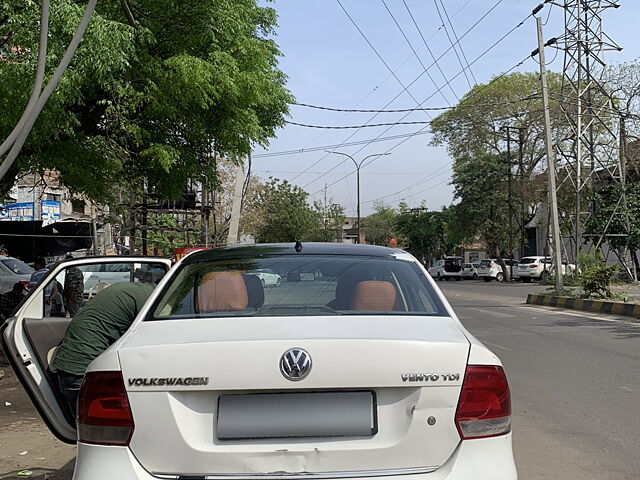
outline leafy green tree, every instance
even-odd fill
[[[254,144],[265,146],[283,124],[291,96],[284,86],[287,77],[278,69],[279,50],[272,38],[276,24],[276,12],[256,0],[128,0],[121,2],[101,2],[74,60],[35,126],[18,163],[0,183],[0,193],[8,191],[19,172],[57,169],[67,187],[96,201],[117,204],[118,193],[146,184],[148,190],[164,198],[178,198],[189,180],[215,182],[215,169],[210,161],[214,154],[233,159],[248,154]],[[0,103],[0,137],[4,138],[16,123],[26,103],[35,72],[39,15],[39,2],[17,0],[0,5]],[[54,0],[52,4],[48,75],[62,53],[83,13],[83,4],[72,0]]]
[[[640,248],[640,181],[627,184],[625,190],[619,183],[604,186],[589,194],[592,205],[596,205],[596,209],[589,217],[585,226],[586,233],[595,233],[607,231],[609,236],[605,238],[591,237],[594,242],[601,244],[605,241],[616,250],[621,258],[625,258],[625,251],[630,251],[637,271],[640,272],[640,264],[637,253]],[[626,200],[626,205],[622,202],[623,194]]]
[[[509,208],[507,192],[499,186],[505,181],[505,172],[506,164],[504,156],[485,154],[475,158],[474,162],[468,161],[455,162],[452,181],[455,197],[459,202],[451,208],[451,218],[449,226],[450,239],[456,243],[473,239],[478,233],[485,240],[489,254],[496,257],[507,278],[509,271],[503,260],[510,252],[509,237],[518,238],[518,222],[516,218],[512,222],[513,231],[509,232],[509,215],[513,215],[514,209]]]
[[[177,221],[176,217],[166,214],[151,214],[148,219],[148,224],[149,230],[147,231],[148,247],[151,252],[156,251],[162,251],[164,255],[171,254],[175,248],[189,247],[197,244],[199,235],[197,232],[184,232]]]
[[[486,153],[497,155],[504,154],[506,134],[500,128],[506,125],[522,127],[523,155],[523,168],[525,177],[530,177],[545,167],[540,164],[546,155],[542,102],[539,92],[541,88],[538,73],[513,73],[496,79],[486,84],[479,84],[473,87],[460,101],[456,107],[436,117],[431,124],[434,135],[432,141],[433,145],[446,145],[449,153],[454,160],[467,159],[473,160],[476,155]],[[552,101],[550,106],[555,130],[560,140],[569,133],[568,128],[563,127],[565,120],[559,102],[562,84],[562,75],[551,73],[549,77],[549,87]],[[514,164],[517,154],[518,132],[513,131]]]
[[[441,211],[428,211],[424,208],[412,210],[401,208],[401,212],[396,218],[395,226],[398,233],[402,236],[403,242],[410,252],[425,263],[431,263],[433,260],[448,254],[453,250],[454,246],[448,239],[447,231],[450,214],[446,208]]]
[[[316,239],[321,222],[318,213],[308,205],[308,193],[299,187],[288,182],[272,178],[258,192],[255,199],[255,204],[263,211],[263,223],[257,227],[257,239],[261,242],[281,242],[308,241]]]
[[[320,221],[320,227],[317,233],[317,237],[315,240],[323,242],[334,242],[340,240],[342,235],[343,227],[346,218],[345,213],[345,209],[341,205],[333,203],[333,199],[327,199],[325,195],[323,202],[314,201],[314,209]]]
[[[364,234],[366,242],[376,245],[387,245],[391,239],[396,236],[395,229],[395,220],[398,212],[392,207],[381,202],[376,202],[374,205],[374,213],[362,219],[362,230]]]

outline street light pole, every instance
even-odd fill
[[[360,172],[361,168],[367,159],[374,157],[384,156],[390,154],[390,152],[383,153],[370,155],[358,162],[350,155],[345,153],[334,151],[330,151],[326,150],[327,153],[331,153],[345,156],[351,159],[354,164],[356,168],[357,178],[357,243],[361,243],[361,221],[360,198]]]

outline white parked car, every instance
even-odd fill
[[[496,259],[486,259],[481,261],[478,271],[478,276],[484,279],[485,283],[494,280],[498,282],[503,282],[506,278],[502,268]],[[519,261],[506,259],[503,261],[508,269],[513,272],[513,280],[517,280],[519,277]]]
[[[464,263],[462,266],[462,277],[465,278],[477,279],[478,278],[478,274],[476,269],[472,263]]]
[[[518,272],[520,277],[523,282],[530,282],[533,280],[544,280],[547,275],[553,273],[552,261],[551,257],[535,256],[528,257],[525,257],[520,260]],[[576,269],[575,265],[567,262],[564,262],[561,270],[563,275],[566,275],[574,273]]]
[[[501,267],[498,263],[496,259],[485,259],[480,262],[480,267],[478,270],[478,276],[486,282],[494,280],[500,282],[504,281],[504,275]]]
[[[261,281],[263,286],[274,287],[280,286],[282,279],[282,277],[270,269],[258,269],[247,273],[257,276]]]
[[[32,274],[35,270],[31,267],[20,260],[19,259],[7,256],[0,256],[0,294],[10,291],[15,283],[21,283],[26,287],[28,286]]]
[[[466,330],[428,273],[414,257],[398,249],[361,245],[309,243],[297,249],[292,244],[243,246],[192,253],[180,261],[161,282],[126,334],[89,365],[80,394],[77,425],[69,419],[47,371],[47,358],[39,354],[60,340],[50,335],[53,319],[42,317],[43,283],[32,292],[15,317],[2,326],[3,347],[48,425],[59,438],[78,445],[74,480],[241,479],[280,480],[368,478],[426,480],[517,480],[512,450],[510,391],[500,360]],[[264,289],[248,271],[316,272],[314,280],[286,282],[279,289]],[[56,266],[49,278],[78,261],[72,260]]]
[[[429,274],[435,279],[440,280],[447,280],[454,279],[458,281],[462,279],[462,259],[459,257],[446,257],[445,259],[437,260],[428,270]]]

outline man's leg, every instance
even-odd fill
[[[83,376],[73,375],[59,370],[58,375],[60,385],[60,389],[67,401],[70,410],[74,418],[76,417],[77,404],[79,391],[83,380]]]

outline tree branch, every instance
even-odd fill
[[[121,0],[121,5],[125,15],[129,23],[133,28],[137,28],[137,23],[133,15],[132,11],[128,2],[128,0]]]

